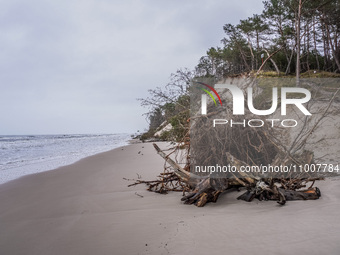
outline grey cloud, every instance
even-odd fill
[[[142,1],[132,0],[123,1],[93,0],[46,1],[40,0],[25,1],[21,0],[3,0],[0,12],[0,28],[2,32],[0,39],[0,111],[1,118],[0,134],[55,133],[74,133],[131,132],[144,129],[147,125],[142,114],[144,110],[135,99],[139,97],[145,97],[149,88],[165,85],[168,81],[170,74],[180,67],[193,68],[209,47],[218,45],[223,36],[222,26],[226,23],[236,23],[239,19],[248,17],[253,13],[259,13],[262,8],[261,0],[233,1],[202,1],[184,0],[166,1],[146,0]]]

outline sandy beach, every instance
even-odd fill
[[[52,171],[31,175],[0,185],[0,254],[13,255],[35,255],[66,254],[74,255],[139,254],[304,254],[340,254],[340,181],[338,177],[316,182],[316,186],[320,188],[322,195],[320,199],[315,201],[290,201],[283,207],[272,201],[254,201],[249,203],[235,199],[241,193],[233,192],[223,194],[215,205],[211,203],[202,208],[184,204],[180,201],[181,193],[174,193],[163,195],[147,192],[145,186],[126,187],[130,182],[122,178],[136,179],[138,173],[144,180],[153,179],[163,170],[163,159],[157,155],[151,143],[137,143],[86,158],[75,163]],[[165,148],[167,143],[159,143],[160,148]]]

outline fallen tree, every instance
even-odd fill
[[[211,178],[211,176],[199,176],[184,169],[159,148],[155,142],[153,145],[157,152],[172,168],[172,172],[164,172],[160,174],[159,179],[151,181],[138,180],[128,186],[134,186],[140,184],[146,184],[149,191],[165,194],[170,191],[179,191],[188,193],[181,199],[186,204],[194,204],[200,207],[204,206],[207,202],[216,202],[220,194],[225,191],[231,189],[238,190],[243,187],[247,190],[237,198],[249,202],[256,198],[260,200],[277,200],[279,204],[283,205],[290,200],[312,200],[317,199],[321,196],[321,192],[317,187],[313,187],[315,181],[323,179],[322,177],[310,178],[289,179],[281,178],[260,178],[252,176],[248,174],[242,173],[243,177],[241,178],[234,176],[234,178]],[[229,157],[231,161],[239,170],[239,166],[246,164],[234,158],[231,154],[227,153],[227,157]],[[309,181],[312,184],[306,188]]]
[[[241,178],[234,176],[236,178],[210,178],[211,176],[200,177],[185,170],[169,157],[155,144],[153,145],[160,156],[164,158],[167,163],[171,165],[173,169],[173,174],[177,176],[176,181],[185,183],[189,187],[183,186],[182,191],[190,190],[190,192],[180,200],[182,200],[187,204],[194,204],[200,207],[205,205],[208,202],[216,202],[221,193],[229,189],[239,189],[240,187],[244,187],[248,190],[237,198],[245,201],[250,202],[255,198],[262,200],[278,200],[279,204],[284,205],[287,200],[305,200],[318,199],[321,195],[320,190],[316,187],[312,187],[315,181],[322,178],[312,178],[290,179],[292,180],[282,179],[264,178],[260,179],[242,172],[243,177]],[[226,154],[232,164],[239,170],[240,166],[246,164],[235,158],[229,153]],[[170,179],[163,179],[156,182],[163,184],[163,188]],[[309,181],[313,183],[306,189],[300,190],[304,188]],[[152,183],[143,182],[139,182],[150,185]]]
[[[269,164],[273,167],[278,166],[282,167],[309,166],[315,163],[314,153],[306,148],[307,141],[318,127],[322,120],[326,118],[330,107],[337,94],[338,89],[333,95],[327,106],[322,108],[323,110],[317,119],[301,118],[302,125],[296,135],[287,139],[287,130],[264,127],[260,129],[252,127],[239,126],[231,129],[226,127],[218,129],[211,127],[211,119],[222,111],[228,119],[232,114],[228,109],[213,110],[206,116],[191,119],[191,134],[189,138],[189,131],[184,139],[185,152],[182,151],[183,143],[177,146],[168,154],[160,149],[157,144],[153,144],[154,148],[170,167],[166,166],[164,172],[160,174],[158,180],[148,181],[138,180],[129,186],[144,184],[148,185],[148,190],[164,194],[170,191],[178,191],[183,192],[182,200],[186,204],[194,204],[200,207],[209,202],[216,202],[220,194],[228,190],[246,190],[237,198],[251,203],[254,199],[263,200],[275,200],[281,205],[291,200],[315,200],[321,196],[320,190],[314,186],[316,180],[322,180],[324,176],[309,172],[281,172],[269,175],[261,173],[240,171],[242,166],[254,167]],[[225,173],[208,172],[198,173],[194,171],[193,165],[211,165],[217,163],[221,165],[232,165],[237,171]],[[181,150],[186,162],[184,168],[171,158],[173,153]],[[205,150],[207,144],[215,144]],[[260,104],[266,104],[269,102],[261,101]],[[201,128],[192,128],[196,125]],[[317,89],[316,94],[321,92]],[[235,120],[239,121],[234,115]]]

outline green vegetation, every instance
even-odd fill
[[[333,73],[324,71],[316,70],[310,70],[306,72],[301,74],[300,77],[303,78],[340,78],[340,73]]]
[[[220,79],[230,76],[245,74],[262,78],[284,78],[286,87],[288,82],[293,86],[299,85],[300,78],[340,78],[340,0],[269,0],[263,2],[264,6],[263,12],[243,20],[235,25],[228,23],[223,26],[225,37],[221,39],[222,45],[208,49],[206,55],[201,57],[194,70],[182,69],[171,75],[170,82],[163,88],[149,90],[150,94],[148,98],[140,99],[142,106],[148,107],[149,111],[146,114],[150,124],[148,132],[142,137],[151,137],[163,121],[172,125],[172,130],[164,132],[160,138],[164,140],[182,141],[188,132],[189,114],[188,110],[190,105],[189,94],[190,81],[194,78],[212,78]],[[265,79],[261,79],[259,86],[264,90],[259,97],[255,99],[255,103],[266,105],[265,98],[270,98],[273,86],[280,87],[279,81],[268,84]],[[325,89],[336,88],[338,84],[329,83]]]

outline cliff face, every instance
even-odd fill
[[[164,133],[169,131],[173,128],[171,124],[172,123],[168,123],[168,124],[165,122],[163,122],[159,128],[159,129],[156,133],[155,131],[154,137],[157,138],[161,138]]]

